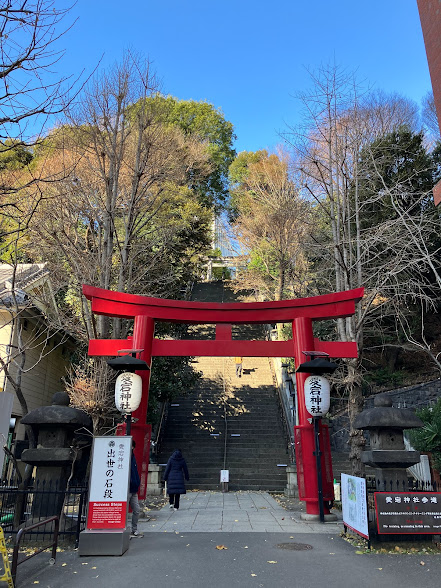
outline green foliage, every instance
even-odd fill
[[[212,275],[214,280],[231,280],[231,271],[229,268],[225,267],[214,267],[212,270]]]
[[[255,164],[269,157],[267,150],[260,150],[255,152],[250,152],[246,151],[240,152],[230,166],[229,171],[230,180],[234,187],[245,184],[248,178],[250,165]]]
[[[32,153],[29,148],[24,145],[20,142],[15,141],[11,139],[7,139],[6,141],[0,143],[0,172],[7,170],[19,170],[25,167],[32,161],[33,157]]]
[[[165,97],[159,94],[153,98],[148,99],[151,103],[152,115],[157,122],[179,128],[185,136],[190,137],[204,144],[207,152],[212,170],[204,179],[197,177],[197,170],[192,170],[188,176],[188,187],[195,191],[200,201],[207,206],[220,205],[225,202],[228,192],[228,170],[235,157],[236,153],[233,147],[233,142],[236,138],[232,123],[226,120],[221,110],[204,101],[182,100],[169,96]]]
[[[250,152],[246,151],[240,152],[231,164],[229,168],[229,178],[231,186],[231,189],[228,213],[230,221],[235,221],[239,213],[238,207],[240,198],[244,190],[247,190],[247,179],[250,172],[249,166],[257,163],[268,157],[268,152],[265,150],[261,150],[254,152]]]
[[[399,371],[392,371],[386,367],[381,367],[379,368],[368,372],[365,376],[365,380],[369,383],[371,383],[377,386],[385,386],[391,389],[399,387],[403,384],[404,374]]]
[[[409,439],[414,448],[419,451],[428,452],[432,453],[433,465],[439,471],[441,471],[441,397],[433,407],[425,407],[415,412],[424,423],[424,427],[417,429],[413,429],[408,432]]]
[[[361,199],[361,216],[362,228],[367,228],[397,217],[397,213],[392,206],[389,190],[400,189],[401,207],[415,214],[420,213],[423,207],[432,205],[432,197],[430,192],[434,184],[436,168],[433,158],[426,150],[423,132],[414,133],[404,126],[399,129],[377,139],[362,151],[360,161],[361,176],[359,180],[359,191]],[[423,193],[427,193],[426,199],[420,200]]]

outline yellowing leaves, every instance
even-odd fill
[[[216,549],[219,550],[227,550],[228,548],[224,545],[216,545]]]

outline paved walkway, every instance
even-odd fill
[[[158,511],[152,512],[150,521],[140,521],[138,527],[141,532],[257,532],[318,533],[335,534],[342,530],[342,522],[323,523],[317,522],[305,522],[300,519],[300,511],[289,511],[280,506],[274,498],[266,492],[231,492],[227,493],[194,491],[181,496],[180,510],[174,511],[167,505]]]

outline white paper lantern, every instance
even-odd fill
[[[330,403],[330,386],[329,382],[325,377],[317,375],[312,375],[305,379],[304,387],[305,403],[307,411],[314,417],[320,417],[325,415],[329,411]]]
[[[137,374],[129,372],[124,372],[117,377],[115,387],[115,403],[118,410],[124,414],[130,414],[138,408],[140,404],[142,395],[142,378]]]

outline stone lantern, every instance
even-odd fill
[[[25,417],[21,419],[21,423],[32,426],[37,443],[37,448],[24,450],[21,457],[23,462],[36,467],[35,488],[46,492],[37,492],[33,498],[32,518],[41,518],[60,514],[64,498],[64,492],[70,475],[75,453],[72,448],[76,431],[82,428],[92,430],[92,425],[90,417],[82,411],[69,406],[70,400],[67,392],[56,392],[53,397],[51,406],[40,407],[28,413]],[[80,459],[82,453],[78,450],[76,460]]]
[[[374,397],[374,408],[363,410],[355,419],[354,428],[370,431],[370,450],[362,452],[361,458],[363,463],[376,469],[376,491],[404,491],[408,489],[408,484],[406,468],[419,462],[420,453],[416,451],[405,451],[403,430],[422,427],[424,423],[410,410],[393,408],[391,398],[383,393]]]

